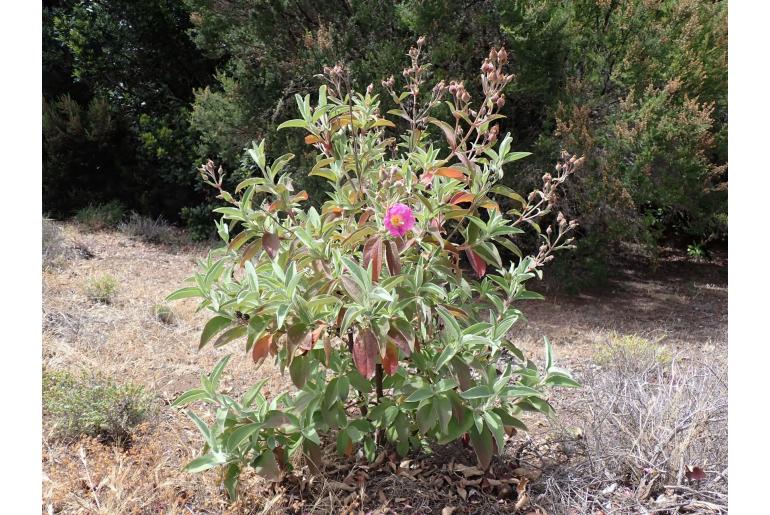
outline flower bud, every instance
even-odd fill
[[[494,47],[490,49],[489,58],[489,60],[493,62],[497,60],[497,53]]]
[[[486,60],[485,60],[481,67],[481,71],[486,74],[487,74],[494,70],[494,66],[490,61]]]
[[[465,89],[462,94],[461,100],[466,103],[470,101],[471,97],[469,93],[468,93]]]
[[[457,86],[455,82],[453,81],[452,80],[448,89],[450,94],[455,95],[457,92]]]
[[[370,95],[373,91],[374,87],[371,83],[367,86],[366,93]]]
[[[497,59],[500,64],[506,64],[508,60],[508,56],[507,51],[503,48],[501,48],[497,53]]]
[[[544,183],[550,183],[552,180],[552,176],[548,173],[547,173],[543,175],[542,179]]]
[[[552,227],[550,226],[548,226],[546,230],[546,233],[549,237],[552,233]]]
[[[502,108],[504,106],[505,102],[505,97],[502,93],[496,101],[496,104],[498,108]]]
[[[425,43],[426,39],[425,36],[421,36],[417,39],[417,43],[418,47],[422,47]]]

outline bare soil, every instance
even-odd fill
[[[195,351],[206,313],[195,313],[195,298],[172,303],[175,322],[167,325],[153,317],[153,308],[197,269],[195,261],[205,255],[205,247],[193,245],[162,246],[143,243],[116,232],[85,233],[73,224],[62,225],[67,241],[84,249],[61,266],[43,271],[43,366],[58,369],[98,371],[118,381],[140,384],[159,397],[160,414],[141,428],[127,451],[88,440],[65,444],[43,434],[43,513],[359,513],[513,513],[522,495],[516,495],[517,484],[525,493],[539,478],[522,479],[528,471],[515,471],[515,452],[526,437],[518,434],[508,443],[512,453],[496,464],[497,472],[491,483],[468,468],[475,464],[470,452],[458,445],[408,463],[385,454],[379,467],[338,461],[320,477],[294,477],[275,487],[247,474],[238,503],[230,505],[215,473],[188,475],[181,468],[197,454],[202,441],[187,416],[166,406],[178,394],[199,384],[200,372],[208,372],[225,353],[234,353],[222,382],[223,387],[241,392],[260,379],[268,378],[268,389],[273,395],[289,388],[290,381],[267,362],[259,369],[235,347]],[[608,290],[574,296],[549,293],[546,301],[528,302],[522,308],[529,320],[517,328],[515,339],[535,361],[541,360],[543,336],[551,338],[560,365],[577,371],[578,377],[599,347],[614,334],[635,334],[654,341],[676,353],[687,352],[725,363],[727,352],[727,280],[725,262],[695,263],[675,254],[664,257],[655,273],[631,263],[621,269]],[[93,303],[84,292],[88,280],[106,274],[115,278],[119,289],[111,304]],[[544,513],[533,497],[519,507],[526,513]],[[548,435],[550,423],[543,419],[531,438]]]

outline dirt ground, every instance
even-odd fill
[[[204,247],[191,245],[171,246],[153,245],[134,240],[116,232],[85,233],[69,223],[62,227],[68,241],[87,248],[93,257],[73,257],[61,266],[43,271],[43,366],[54,369],[98,371],[115,380],[142,385],[159,397],[160,413],[142,428],[128,451],[89,440],[65,444],[43,435],[43,513],[344,513],[358,513],[360,508],[370,513],[511,513],[514,507],[499,495],[488,496],[465,468],[474,465],[470,452],[454,452],[449,465],[438,455],[420,464],[391,463],[363,484],[364,495],[343,480],[352,473],[342,466],[336,476],[312,479],[306,484],[272,487],[255,478],[245,478],[241,500],[230,506],[214,472],[191,476],[180,469],[200,450],[201,439],[187,416],[165,406],[180,393],[199,384],[200,372],[208,372],[225,353],[234,353],[221,385],[237,392],[266,377],[272,395],[287,389],[289,382],[269,363],[258,369],[234,347],[196,351],[197,342],[207,315],[195,312],[195,298],[172,303],[175,321],[171,326],[156,320],[151,309],[195,271],[195,260],[205,255]],[[727,353],[727,280],[725,263],[694,263],[680,257],[667,256],[655,272],[629,264],[604,292],[577,295],[549,295],[546,301],[528,302],[522,308],[529,320],[517,328],[516,340],[536,362],[541,359],[543,335],[551,338],[559,365],[581,371],[586,360],[613,334],[638,334],[677,353],[697,353],[725,362]],[[112,275],[118,283],[117,299],[111,304],[92,303],[84,292],[88,280],[104,274]],[[442,475],[461,476],[465,486],[435,489],[432,480]],[[523,512],[538,513],[535,503],[522,506]]]

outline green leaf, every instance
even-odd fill
[[[255,460],[253,466],[256,473],[265,478],[276,482],[280,477],[280,469],[274,454],[273,450],[265,450],[260,457]]]
[[[227,460],[225,455],[221,453],[210,453],[199,457],[187,464],[184,470],[190,473],[196,473],[204,471],[219,465],[225,464]]]
[[[434,392],[430,387],[426,387],[417,390],[408,397],[405,402],[418,402],[433,396]]]
[[[569,376],[561,373],[550,373],[546,375],[545,384],[552,386],[571,387],[575,388],[579,388],[581,385]]]
[[[229,450],[233,451],[245,440],[262,427],[262,424],[257,422],[249,424],[243,425],[232,431],[226,442],[226,446]]]
[[[233,322],[229,318],[222,316],[215,316],[206,323],[201,335],[198,350],[202,349],[211,339],[211,338]]]
[[[289,120],[282,123],[277,127],[277,130],[281,130],[287,128],[303,128],[307,127],[307,122],[301,119],[292,119],[294,120]]]
[[[487,398],[491,396],[492,392],[487,385],[478,385],[460,393],[460,396],[464,399],[468,400],[482,398]]]
[[[483,427],[480,432],[475,426],[472,426],[469,432],[472,445],[477,457],[479,465],[482,470],[486,470],[491,463],[491,460],[494,454],[494,448],[493,437],[490,431],[485,427]]]
[[[495,412],[491,411],[483,414],[485,424],[491,432],[497,444],[497,452],[501,453],[505,445],[505,437],[504,439],[505,432],[503,423],[500,417]]]
[[[220,335],[213,344],[215,348],[220,347],[238,338],[242,337],[246,335],[248,329],[246,325],[238,325],[229,329]]]
[[[193,297],[202,297],[203,295],[200,289],[196,287],[185,287],[187,288],[182,288],[172,293],[166,297],[165,301],[170,301]]]
[[[218,387],[221,375],[231,356],[230,354],[226,355],[217,363],[209,376],[213,389],[215,389]]]
[[[213,401],[205,390],[201,389],[192,389],[185,392],[175,399],[171,405],[173,407],[180,407],[199,400],[208,400]]]

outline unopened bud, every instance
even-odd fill
[[[573,229],[579,225],[578,221],[576,220],[572,220],[569,222],[569,226],[572,230]]]
[[[548,255],[543,261],[543,263],[547,263],[553,260],[554,258],[554,256],[552,255]]]
[[[552,176],[548,173],[547,173],[543,175],[542,179],[544,183],[550,183],[552,179]]]
[[[546,233],[549,237],[552,233],[552,227],[550,226],[548,226],[546,230]]]
[[[421,36],[417,39],[417,43],[418,47],[422,47],[425,43],[426,39],[425,36]]]
[[[367,94],[371,94],[373,92],[374,88],[373,84],[370,83],[367,87],[366,92]]]
[[[497,59],[500,64],[506,64],[508,60],[508,56],[507,51],[503,48],[501,48],[497,53]]]
[[[463,91],[461,98],[462,101],[467,103],[468,102],[469,102],[471,98],[470,94],[466,91]]]
[[[457,86],[455,82],[453,81],[448,88],[448,91],[451,93],[449,94],[455,95],[457,92]]]
[[[486,74],[491,73],[494,69],[494,65],[490,62],[491,61],[485,60],[481,67],[481,71]]]
[[[502,108],[504,106],[505,102],[505,97],[502,93],[496,101],[496,104],[498,108]]]
[[[497,60],[497,53],[494,47],[490,49],[489,58],[489,60],[493,62]]]

